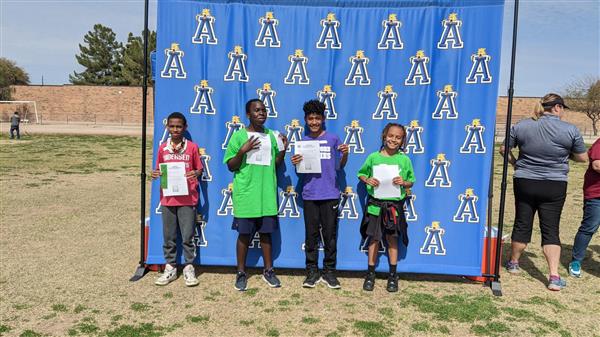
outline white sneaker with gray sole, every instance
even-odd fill
[[[197,286],[199,283],[198,279],[196,278],[194,266],[190,264],[185,267],[183,271],[184,281],[185,279],[185,285],[189,287]]]
[[[167,264],[163,273],[160,277],[155,280],[155,284],[161,286],[167,285],[168,284],[176,279],[177,279],[177,269],[168,264]]]

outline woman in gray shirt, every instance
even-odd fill
[[[578,162],[587,162],[586,148],[580,133],[576,126],[561,120],[567,107],[560,95],[549,93],[538,102],[534,112],[535,117],[522,120],[510,129],[509,148],[519,147],[519,154],[516,160],[509,151],[511,164],[515,166],[514,181],[513,179],[515,202],[515,220],[511,240],[511,255],[506,267],[509,273],[520,273],[519,258],[531,240],[534,215],[538,212],[542,237],[542,246],[549,268],[549,277],[548,290],[560,291],[567,283],[559,277],[558,268],[561,249],[559,234],[560,215],[565,201],[569,167],[568,162],[569,158]],[[502,147],[500,153],[505,154]]]

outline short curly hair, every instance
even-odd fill
[[[316,114],[324,117],[325,110],[326,108],[325,104],[319,101],[319,100],[314,99],[308,101],[304,103],[303,108],[306,117],[311,114]]]

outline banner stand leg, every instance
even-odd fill
[[[505,138],[503,144],[506,151],[503,160],[501,188],[499,210],[499,214],[497,238],[494,272],[494,276],[490,286],[492,291],[495,296],[502,296],[502,292],[499,278],[500,278],[499,268],[500,269],[501,258],[502,238],[504,222],[504,213],[507,182],[508,163],[509,139],[511,125],[514,90],[514,79],[516,52],[518,25],[518,18],[519,0],[515,0],[514,7],[513,28],[511,61],[510,78],[509,84],[505,134]]]
[[[492,156],[491,164],[490,169],[490,176],[488,190],[488,210],[487,214],[486,235],[484,238],[485,242],[485,260],[481,262],[484,264],[484,272],[486,275],[490,275],[490,272],[492,260],[492,249],[494,249],[493,245],[492,234],[492,211],[494,194],[493,191],[494,183],[493,185],[494,177],[494,162],[495,164],[494,156]],[[484,287],[491,287],[492,278],[487,277],[484,282]],[[495,142],[496,134],[496,128],[494,128],[493,138]],[[493,294],[497,296],[501,296],[501,291],[499,295]],[[498,244],[498,240],[496,238],[496,244]]]
[[[143,43],[143,67],[142,100],[142,137],[141,144],[140,199],[140,259],[134,275],[128,280],[134,282],[140,280],[149,271],[145,263],[145,243],[146,237],[145,233],[146,191],[146,137],[147,115],[147,92],[148,70],[148,20],[149,0],[144,0],[144,20]]]
[[[502,289],[500,281],[499,280],[497,281],[491,281],[490,283],[490,287],[494,296],[502,296]]]
[[[148,271],[148,269],[145,264],[140,264],[136,269],[133,276],[128,280],[131,282],[135,282],[143,278]]]

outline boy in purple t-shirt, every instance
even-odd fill
[[[305,113],[305,122],[308,128],[308,135],[303,139],[309,141],[319,141],[321,161],[321,173],[298,173],[303,187],[302,196],[304,203],[305,237],[305,247],[307,276],[303,283],[303,287],[312,288],[322,279],[329,288],[337,289],[341,287],[334,273],[336,268],[338,207],[340,193],[336,181],[337,171],[344,167],[348,158],[348,146],[340,141],[339,137],[334,134],[326,132],[323,128],[325,105],[317,100],[310,100],[304,104],[303,109]],[[323,264],[324,270],[320,275],[318,268],[318,250],[319,230],[321,231],[325,253]],[[302,155],[296,154],[291,159],[292,164],[297,165],[302,161]]]

